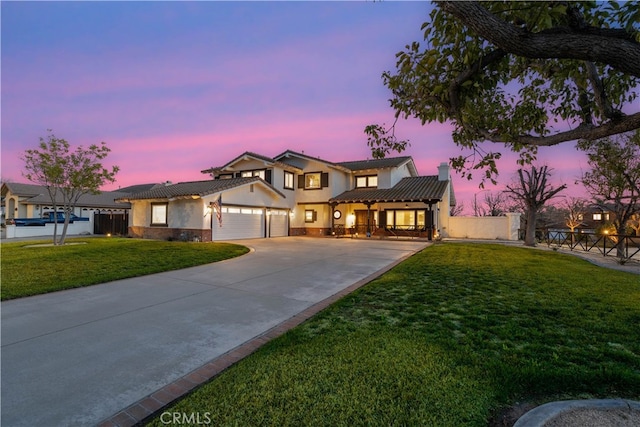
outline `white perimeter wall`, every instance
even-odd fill
[[[518,240],[518,231],[520,224],[520,213],[510,213],[505,216],[499,217],[486,217],[454,216],[449,218],[449,226],[447,230],[447,237],[457,238],[484,239]]]
[[[53,237],[54,225],[55,224],[51,223],[44,226],[23,226],[7,225],[6,230],[6,239],[26,237]],[[94,222],[91,216],[89,221],[76,221],[72,224],[68,224],[67,236],[70,236],[84,234],[93,234],[94,226]],[[57,235],[60,236],[65,225],[59,222],[57,231]]]

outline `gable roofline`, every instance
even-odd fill
[[[282,159],[292,157],[297,157],[306,160],[316,161],[324,164],[332,168],[340,170],[344,172],[350,172],[352,171],[339,164],[322,159],[322,158],[310,156],[303,153],[296,152],[292,150],[286,150],[286,151],[274,157],[275,160],[285,163]]]
[[[46,194],[47,192],[46,186],[35,184],[22,183],[12,182],[6,182],[2,184],[1,190],[3,197],[9,191],[13,194],[18,196],[25,197],[30,197],[37,196],[44,193]]]
[[[406,164],[412,176],[419,176],[418,172],[412,157],[410,156],[401,156],[399,157],[389,157],[378,159],[372,159],[342,162],[336,163],[354,172],[359,172],[369,170],[391,169],[401,167]]]
[[[255,184],[262,185],[268,190],[283,198],[287,197],[271,185],[265,181],[258,177],[249,177],[245,178],[239,178],[199,181],[183,182],[159,187],[138,193],[127,195],[115,200],[129,202],[133,200],[164,200],[171,201],[181,199],[196,199],[224,192],[231,189],[240,188],[248,185]]]
[[[333,162],[317,157],[310,156],[306,154],[297,152],[292,150],[287,150],[273,158],[282,161],[283,158],[292,157],[297,157],[302,159],[322,162],[330,167],[349,173],[355,173],[366,170],[374,170],[395,168],[407,165],[412,176],[417,176],[419,175],[412,156],[388,157],[390,158],[360,160],[340,162]]]
[[[206,174],[213,174],[228,171],[236,171],[233,167],[236,163],[252,158],[252,159],[264,162],[265,166],[278,166],[284,169],[299,171],[301,171],[301,169],[289,164],[281,162],[277,160],[254,152],[246,151],[222,166],[210,168],[205,170],[202,170],[201,173]]]

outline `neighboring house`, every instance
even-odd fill
[[[616,218],[616,215],[612,208],[610,209],[604,206],[594,204],[589,206],[588,207],[586,212],[583,216],[583,224],[579,229],[588,230],[595,230],[603,226],[603,225],[612,224]]]
[[[30,184],[9,182],[2,184],[1,193],[6,214],[6,219],[19,218],[41,218],[45,212],[52,211],[53,208],[50,197],[45,186]],[[99,194],[86,194],[81,196],[73,213],[79,217],[88,217],[96,212],[124,212],[130,209],[130,204],[115,203],[115,199],[125,196],[128,193],[122,192],[102,192]],[[58,195],[57,200],[58,206],[58,210],[62,210],[61,205],[63,201],[61,195]]]
[[[363,235],[411,235],[432,238],[446,230],[450,208],[455,202],[448,164],[442,163],[436,176],[419,176],[412,158],[404,157],[335,163],[289,150],[273,158],[250,152],[245,152],[222,166],[202,171],[211,176],[212,180],[170,184],[121,197],[119,201],[131,203],[130,234],[135,237],[184,239],[208,241],[298,235],[358,234]]]
[[[128,195],[127,189],[122,189],[116,192],[102,192],[98,194],[86,194],[82,195],[72,213],[79,217],[88,219],[88,221],[75,221],[75,224],[69,224],[68,234],[88,234],[127,235],[128,231],[130,204],[126,203],[118,203],[114,200]],[[2,221],[18,218],[42,218],[48,213],[53,211],[53,206],[46,187],[33,184],[15,183],[2,183],[2,203],[5,214]],[[55,228],[54,224],[44,224],[44,226],[33,226],[27,227],[11,225],[3,229],[3,238],[11,238],[45,236],[52,236]],[[56,201],[58,211],[62,211],[63,198],[59,194]],[[148,188],[148,186],[135,186],[133,190]]]

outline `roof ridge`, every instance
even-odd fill
[[[384,160],[405,159],[409,159],[413,157],[409,156],[395,156],[393,157],[375,158],[371,159],[353,160],[338,162],[337,163],[337,164],[346,163],[363,162],[380,161]]]

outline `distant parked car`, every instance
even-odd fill
[[[65,216],[63,212],[58,212],[55,214],[52,212],[44,212],[42,218],[18,218],[8,219],[7,222],[8,225],[24,226],[44,226],[48,223],[53,223],[54,221],[58,223],[64,223]],[[74,221],[89,221],[89,218],[79,217],[74,214],[70,214],[70,218],[69,223],[74,223]]]
[[[70,213],[70,223],[73,223],[75,221],[89,221],[89,217],[79,217],[76,215],[72,213],[71,215]],[[47,222],[52,223],[53,221],[53,212],[45,212],[43,215],[43,219]],[[59,223],[63,223],[64,221],[64,213],[62,212],[57,212],[57,216],[56,214],[58,224]]]

